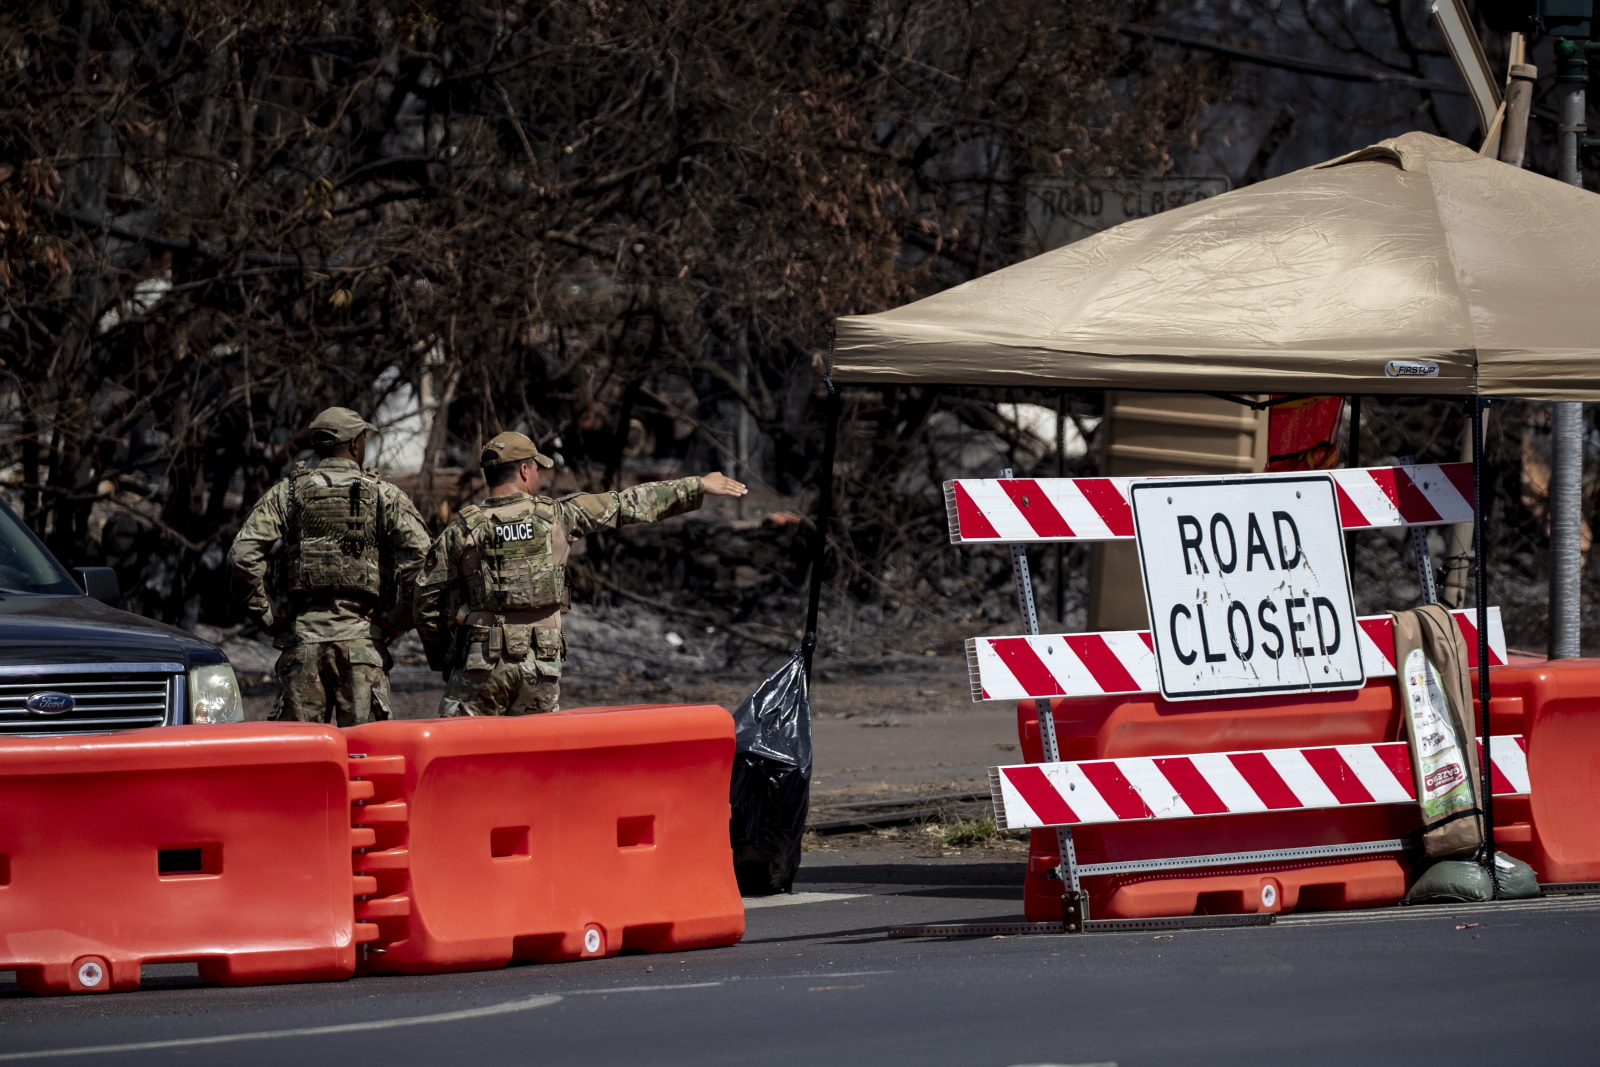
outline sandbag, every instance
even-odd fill
[[[803,654],[797,651],[780,669],[762,683],[735,711],[736,751],[730,787],[730,834],[736,877],[742,895],[755,896],[789,892],[800,864],[802,838],[808,813],[812,754],[808,689]]]
[[[1470,860],[1441,860],[1429,867],[1405,895],[1404,903],[1414,905],[1488,902],[1493,899],[1493,885],[1487,871],[1477,862]]]
[[[1411,888],[1404,899],[1405,904],[1438,904],[1486,902],[1495,899],[1507,900],[1535,898],[1541,895],[1535,872],[1530,866],[1502,852],[1495,854],[1497,893],[1487,870],[1475,860],[1441,860],[1429,867]]]
[[[1535,872],[1529,865],[1502,852],[1497,852],[1495,857],[1496,871],[1495,876],[1498,888],[1497,899],[1507,900],[1536,898],[1542,895]]]

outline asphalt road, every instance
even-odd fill
[[[810,865],[796,897],[749,908],[746,940],[734,948],[441,976],[364,978],[340,983],[226,989],[202,986],[179,965],[148,969],[145,989],[124,994],[32,998],[0,979],[0,1063],[281,1065],[528,1064],[640,1065],[715,1064],[1005,1067],[1020,1064],[1294,1064],[1595,1064],[1600,1053],[1600,898],[1574,898],[1457,908],[1391,909],[1285,918],[1273,927],[956,940],[887,940],[889,924],[1020,919],[1017,863],[867,862],[842,857],[833,866]]]

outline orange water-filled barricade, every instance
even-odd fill
[[[383,722],[348,728],[349,774],[372,794],[350,810],[353,823],[371,842],[356,858],[356,873],[375,879],[375,889],[357,904],[357,919],[376,924],[379,937],[363,949],[362,972],[432,973],[501,967],[517,958],[546,962],[610,956],[627,949],[657,952],[734,944],[744,933],[744,916],[728,841],[728,790],[734,752],[734,723],[726,710],[716,706],[648,705],[570,710],[540,716]]]
[[[353,920],[352,897],[364,884],[352,879],[346,747],[339,730],[317,725],[248,723],[164,728],[80,737],[0,739],[0,970],[14,970],[21,988],[40,993],[95,992],[138,988],[142,964],[197,961],[201,978],[227,985],[341,979],[353,973],[358,937],[378,932]]]
[[[1543,882],[1600,881],[1600,660],[1544,661],[1518,657],[1510,666],[1491,668],[1491,733],[1508,745],[1517,733],[1525,737],[1531,793],[1494,800],[1497,846],[1531,864]],[[1169,702],[1153,694],[1056,699],[1051,704],[1063,761],[1374,743],[1405,739],[1395,680],[1378,678],[1356,691],[1282,698]],[[1082,879],[1093,918],[1133,918],[1175,915],[1367,907],[1396,903],[1407,890],[1409,869],[1399,853],[1099,875]],[[1420,826],[1414,803],[1109,823],[1073,828],[1078,864],[1088,865],[1395,840]],[[1025,882],[1025,908],[1030,921],[1060,921],[1063,885],[1049,876],[1059,861],[1054,830],[1034,830]],[[1028,762],[1043,760],[1034,701],[1018,703],[1019,737]]]
[[[1514,660],[1512,666],[1492,669],[1490,710],[1493,734],[1525,734],[1530,793],[1522,797],[1494,799],[1496,846],[1530,864],[1544,883],[1600,881],[1600,659],[1570,659],[1557,661]]]

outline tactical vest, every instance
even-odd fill
[[[383,495],[375,471],[362,471],[346,484],[329,485],[304,463],[297,464],[289,479],[286,548],[290,596],[299,597],[340,595],[380,602],[386,597],[386,570],[381,534],[384,517]]]
[[[466,591],[468,611],[497,614],[571,607],[566,564],[570,547],[552,502],[541,497],[488,509],[472,504],[461,509],[460,515],[470,536],[459,563]]]

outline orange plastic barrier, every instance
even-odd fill
[[[1269,699],[1232,699],[1171,703],[1153,694],[1065,699],[1051,702],[1062,759],[1073,760],[1394,741],[1404,735],[1394,680],[1383,678],[1355,691]],[[1361,857],[1111,875],[1083,879],[1094,919],[1373,906],[1399,901],[1407,888],[1406,868],[1397,856]],[[1396,805],[1112,824],[1074,828],[1074,843],[1079,864],[1267,850],[1398,838],[1420,824],[1416,810]],[[1032,832],[1024,908],[1032,921],[1059,921],[1063,884],[1047,877],[1058,863],[1054,830]],[[1018,704],[1019,735],[1025,759],[1039,762],[1043,755],[1033,701]]]
[[[1491,669],[1491,733],[1524,734],[1527,744],[1527,759],[1531,792],[1527,797],[1495,798],[1496,846],[1530,864],[1543,882],[1600,881],[1600,659],[1575,659],[1552,661],[1514,659],[1509,667]]]
[[[1600,881],[1600,761],[1600,660],[1569,660],[1550,663],[1518,657],[1508,666],[1491,669],[1491,734],[1526,737],[1531,796],[1494,799],[1496,844],[1532,865],[1543,882]],[[1358,691],[1266,700],[1241,699],[1169,703],[1154,695],[1062,699],[1051,702],[1062,759],[1073,760],[1382,742],[1404,739],[1395,680],[1379,678]],[[1407,889],[1407,867],[1397,855],[1099,876],[1083,880],[1093,917],[1104,918],[1362,907],[1396,903]],[[1085,826],[1073,830],[1079,864],[1266,850],[1401,838],[1420,824],[1419,812],[1410,805],[1378,806]],[[1025,887],[1025,908],[1031,921],[1060,920],[1062,884],[1047,877],[1059,862],[1054,830],[1033,831]],[[1037,763],[1043,755],[1033,700],[1018,703],[1019,736],[1024,759]]]
[[[352,913],[351,838],[345,740],[338,730],[316,725],[250,723],[177,727],[82,737],[5,739],[0,750],[0,970],[15,969],[19,986],[41,994],[137,989],[143,963],[197,961],[203,979],[229,985],[344,979],[354,971],[358,931]]]
[[[380,934],[358,964],[363,972],[433,973],[494,968],[519,958],[547,962],[610,956],[626,948],[657,952],[734,944],[743,935],[744,919],[728,838],[728,793],[734,750],[734,726],[728,711],[715,706],[650,705],[572,710],[541,716],[381,722],[349,728],[350,773],[372,796],[351,812],[354,824],[370,829],[374,844],[356,858],[356,871],[376,879],[375,891],[357,905],[357,917],[376,924]]]

